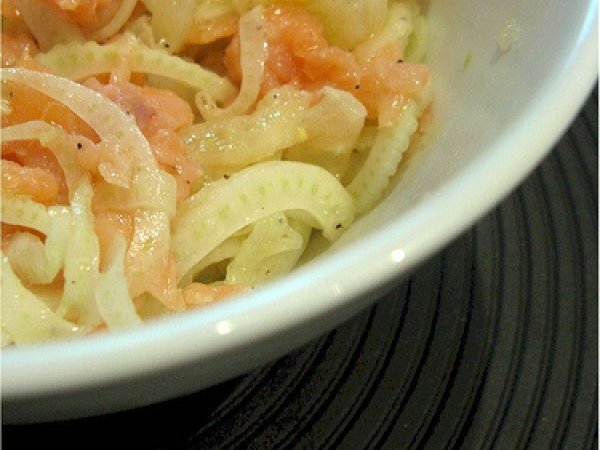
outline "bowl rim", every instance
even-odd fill
[[[584,27],[580,30],[575,48],[560,70],[547,79],[545,88],[562,94],[554,96],[536,96],[530,105],[520,112],[519,120],[512,121],[503,136],[491,145],[490,150],[462,168],[452,180],[398,218],[380,227],[377,232],[322,258],[327,264],[308,264],[287,275],[285,283],[272,283],[238,298],[181,315],[158,319],[137,328],[63,341],[2,350],[2,395],[5,400],[28,398],[51,392],[81,389],[139,376],[158,367],[173,367],[188,361],[206,360],[281,331],[304,323],[362,295],[374,286],[384,284],[404,273],[453,239],[496,205],[536,167],[571,123],[594,86],[598,77],[597,4],[595,0],[589,4]],[[255,327],[265,305],[269,306],[269,327]],[[356,260],[378,261],[351,273]],[[440,220],[438,211],[448,211],[459,206],[462,214],[449,215]],[[528,153],[519,152],[519,143],[527,141]],[[400,248],[395,243],[406,240],[408,244]],[[560,116],[551,111],[564,111]],[[53,370],[39,370],[50,366]]]

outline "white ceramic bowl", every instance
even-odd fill
[[[430,0],[428,10],[431,37],[429,59],[436,84],[435,110],[436,132],[427,149],[410,161],[401,180],[381,205],[356,225],[332,250],[285,278],[248,295],[176,317],[161,320],[133,330],[74,341],[11,349],[2,353],[3,421],[10,422],[49,420],[103,413],[147,404],[189,393],[239,374],[284,354],[340,323],[374,300],[377,293],[468,227],[512,190],[538,163],[569,124],[591,90],[597,76],[597,2],[593,0],[455,0]],[[501,55],[495,36],[511,18],[521,27],[520,37],[511,50]],[[472,60],[465,69],[465,58]]]

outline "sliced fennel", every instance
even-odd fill
[[[91,37],[97,41],[104,41],[116,34],[128,21],[137,4],[137,0],[122,0],[117,10],[109,21],[96,31],[94,31]]]
[[[177,264],[177,272],[180,279],[203,258],[232,234],[246,226],[280,211],[303,211],[303,218],[310,217],[311,224],[321,229],[325,237],[331,240],[335,239],[353,222],[354,210],[352,199],[336,178],[322,168],[297,162],[273,161],[252,165],[229,178],[212,183],[182,203],[173,223],[173,251]]]
[[[44,244],[37,235],[36,236],[28,232],[18,232],[10,238],[6,252],[15,273],[27,284],[47,284],[52,282],[63,267],[67,245],[69,238],[70,208],[57,206],[48,208],[49,223]]]
[[[311,227],[295,219],[288,220],[284,212],[279,212],[255,223],[249,236],[245,239],[227,268],[226,282],[234,284],[253,286],[267,282],[290,271],[296,264],[305,249],[311,231]]]
[[[373,130],[366,128],[367,140],[372,141],[372,145],[366,158],[353,178],[346,187],[354,199],[357,213],[364,213],[372,208],[379,199],[388,185],[391,177],[395,174],[404,154],[408,150],[413,134],[418,130],[418,119],[429,105],[433,94],[430,79],[425,87],[412,99],[406,104],[396,124],[390,127],[380,128],[373,134]]]
[[[67,244],[63,274],[64,278],[64,288],[63,297],[57,311],[63,317],[69,313],[76,313],[79,317],[79,323],[87,329],[91,329],[100,323],[100,318],[94,300],[94,293],[99,273],[100,252],[99,247],[99,242],[94,229],[94,217],[91,210],[91,203],[93,192],[90,180],[83,181],[73,195],[71,203],[71,221],[69,229],[69,239]]]
[[[263,8],[259,6],[241,17],[239,23],[240,45],[240,61],[242,76],[241,88],[235,100],[225,109],[216,108],[213,101],[213,95],[209,92],[199,92],[196,102],[198,108],[205,118],[225,115],[232,116],[246,113],[257,100],[262,83],[268,50],[266,34],[264,29]]]
[[[89,124],[102,140],[119,140],[136,160],[138,164],[147,167],[158,168],[147,140],[136,125],[134,118],[126,114],[119,106],[100,94],[84,86],[64,78],[55,75],[22,68],[2,68],[1,73],[3,81],[9,81],[19,83],[41,92],[65,105]]]
[[[173,214],[175,202],[175,180],[171,175],[160,169],[147,140],[136,125],[134,118],[122,111],[119,106],[100,94],[86,87],[69,80],[54,75],[23,69],[0,69],[4,80],[24,84],[45,94],[62,103],[87,122],[99,136],[101,141],[118,142],[125,155],[130,158],[135,167],[130,186],[133,191],[137,193],[136,200],[144,205],[152,205],[157,210]]]
[[[230,117],[216,118],[190,127],[182,132],[189,154],[203,166],[217,166],[231,164],[246,165],[263,160],[281,150],[303,141],[307,137],[305,131],[301,126],[305,111],[308,108],[311,96],[308,92],[300,91],[290,87],[284,87],[280,89],[274,89],[261,100],[252,114]]]
[[[0,252],[2,260],[2,322],[3,336],[7,336],[9,341],[19,344],[45,341],[58,338],[71,337],[80,333],[80,329],[72,323],[62,318],[51,310],[52,309],[25,287],[13,271],[8,258]]]
[[[197,279],[198,276],[208,267],[231,258],[236,255],[245,239],[247,238],[247,235],[233,235],[225,240],[199,261],[195,265],[181,280],[179,284],[182,286],[186,286]]]
[[[60,76],[74,80],[83,80],[92,76],[107,73],[124,64],[132,72],[149,74],[164,77],[203,92],[209,92],[212,98],[217,101],[222,102],[235,95],[236,89],[229,81],[203,68],[199,65],[169,54],[163,49],[149,48],[135,39],[124,39],[116,42],[102,45],[90,41],[83,43],[72,43],[56,46],[46,53],[39,53],[35,58],[39,63],[51,68]]]
[[[100,274],[95,292],[95,299],[100,314],[104,322],[109,329],[116,329],[129,327],[141,324],[141,320],[136,311],[133,303],[130,298],[124,266],[125,255],[127,249],[125,240],[121,234],[116,234],[113,246],[111,259],[106,270]]]
[[[163,279],[168,280],[167,274],[170,254],[171,242],[169,216],[161,212],[138,210],[134,218],[134,227],[132,240],[128,249],[126,271],[132,298],[147,291],[173,310],[180,310],[184,309],[183,299],[178,295],[175,285],[164,285],[158,282]]]
[[[381,196],[388,184],[391,177],[395,173],[404,153],[408,149],[411,137],[417,129],[418,125],[415,103],[411,102],[404,110],[397,124],[392,127],[383,128],[379,130],[374,144],[366,160],[356,175],[347,187],[348,191],[353,196],[357,213],[363,213],[371,209],[376,202]]]
[[[408,46],[412,35],[415,30],[416,22],[419,12],[419,7],[414,0],[405,0],[390,3],[389,10],[385,24],[374,33],[367,39],[362,41],[353,51],[354,55],[360,63],[368,63],[371,58],[391,44],[398,44],[404,51]],[[408,60],[407,55],[404,58]]]
[[[36,230],[44,234],[48,232],[50,222],[50,218],[46,206],[33,200],[30,197],[20,196],[7,192],[2,191],[2,222],[13,225],[21,226]]]
[[[172,52],[179,50],[184,45],[194,18],[194,13],[196,6],[197,0],[141,0],[152,14],[152,28],[154,36],[158,40],[167,48]]]
[[[315,0],[307,3],[307,8],[315,14],[323,23],[327,39],[332,44],[347,50],[351,50],[360,42],[366,39],[382,27],[386,20],[388,5],[388,0],[357,0],[345,1],[342,7],[339,0]]]
[[[40,49],[44,51],[49,49],[58,44],[77,41],[82,42],[85,40],[85,36],[79,27],[62,16],[56,14],[55,10],[49,2],[42,2],[34,0],[15,0],[19,13],[35,37]]]
[[[300,161],[321,166],[340,178],[346,171],[352,150],[363,128],[367,112],[363,105],[352,95],[344,91],[329,87],[324,87],[320,92],[322,98],[318,103],[308,109],[301,123],[302,128],[306,131],[307,140],[284,150],[284,159]]]
[[[82,169],[76,159],[75,153],[79,146],[90,145],[93,143],[83,136],[74,136],[69,134],[61,128],[42,121],[31,121],[22,124],[6,127],[2,129],[2,142],[22,140],[38,140],[45,147],[52,151],[56,157],[65,175],[66,182],[70,193],[74,192],[78,185],[86,175],[86,171]]]
[[[156,210],[166,212],[170,218],[175,215],[176,205],[175,199],[176,195],[176,186],[171,175],[162,171],[137,171],[133,173],[129,189],[102,181],[97,182],[95,188],[95,202],[100,209],[112,209],[124,212],[134,212],[139,209],[150,210]]]

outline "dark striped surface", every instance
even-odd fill
[[[89,443],[103,444],[108,448],[121,448],[126,440],[131,448],[198,449],[396,449],[408,448],[517,449],[585,449],[597,447],[597,163],[597,91],[578,118],[541,167],[504,203],[453,244],[427,262],[388,296],[343,326],[302,349],[254,373],[188,397],[131,412],[71,422],[44,425],[3,427],[6,447],[27,448],[34,443],[43,443],[45,448],[86,448]]]

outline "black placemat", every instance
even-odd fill
[[[27,426],[4,426],[4,442],[7,448],[87,448],[101,444],[106,448],[219,449],[393,449],[413,448],[512,449],[585,449],[597,447],[597,238],[598,96],[596,90],[574,123],[539,169],[505,202],[454,243],[435,256],[371,308],[320,339],[262,369],[194,395],[129,412],[76,421]]]

